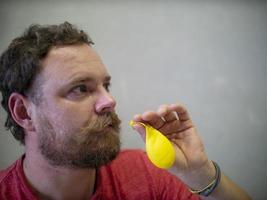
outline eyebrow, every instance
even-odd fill
[[[111,76],[107,75],[109,76],[105,76],[104,81],[105,82],[110,82],[111,80]]]
[[[95,82],[96,84],[97,80],[97,79],[93,77],[87,76],[84,77],[82,76],[79,77],[71,79],[66,83],[69,85],[74,85],[78,83],[85,82]],[[110,82],[111,80],[111,76],[107,75],[109,76],[105,76],[103,80],[103,82]]]

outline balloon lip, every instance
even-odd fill
[[[135,124],[139,124],[144,126],[145,127],[150,125],[140,122],[136,122],[132,120],[129,122],[129,125],[133,127]]]
[[[136,123],[132,120],[130,120],[129,123],[130,126],[132,126]]]

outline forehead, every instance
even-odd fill
[[[67,81],[77,76],[87,76],[87,75],[96,79],[103,79],[108,76],[109,76],[107,71],[99,55],[95,52],[93,48],[86,44],[80,44],[78,45],[74,45],[60,46],[54,47],[50,50],[45,58],[41,61],[42,69],[40,74],[44,79],[46,81],[52,81],[64,83],[64,81]]]

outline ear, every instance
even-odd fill
[[[31,117],[32,112],[31,111],[31,104],[27,98],[27,97],[24,96],[18,93],[12,93],[10,97],[9,98],[8,104],[13,120],[19,125],[27,131],[34,131],[34,128],[33,123]]]

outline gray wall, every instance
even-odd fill
[[[87,31],[95,41],[95,47],[102,57],[113,77],[112,92],[117,99],[118,105],[117,109],[123,121],[122,141],[125,148],[143,148],[144,144],[139,136],[128,127],[128,122],[134,114],[150,109],[155,109],[160,104],[181,101],[187,106],[203,138],[209,157],[218,162],[224,171],[235,181],[243,187],[256,199],[267,199],[267,176],[266,169],[267,161],[265,144],[267,140],[266,132],[267,126],[267,79],[267,1],[161,1],[42,1],[19,1],[0,2],[0,24],[1,28],[0,51],[4,50],[13,37],[17,37],[30,23],[40,23],[44,24],[57,23],[67,20],[78,25]],[[6,167],[23,152],[23,147],[18,145],[3,126],[5,115],[4,111],[0,110],[1,114],[0,155],[0,168]]]

